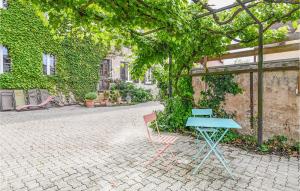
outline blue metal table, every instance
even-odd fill
[[[209,118],[193,117],[189,117],[186,123],[186,126],[193,127],[199,132],[204,139],[206,143],[199,150],[195,157],[196,160],[200,155],[201,155],[204,150],[204,149],[207,145],[210,149],[206,154],[205,156],[197,166],[194,170],[193,173],[195,174],[208,158],[210,154],[214,153],[216,156],[220,161],[232,178],[232,174],[223,155],[217,146],[219,143],[223,138],[230,128],[231,129],[239,129],[242,127],[232,119],[216,118]],[[219,134],[219,137],[215,137],[218,136]],[[221,131],[224,130],[223,132]]]

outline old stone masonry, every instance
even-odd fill
[[[0,112],[0,191],[37,191],[64,190],[69,191],[74,190],[109,191],[122,190],[134,191],[139,190],[176,191],[221,190],[240,191],[247,190],[258,191],[262,190],[269,191],[299,191],[300,183],[299,160],[295,158],[286,158],[273,155],[258,155],[241,150],[228,145],[220,145],[234,173],[234,179],[230,178],[217,159],[212,156],[200,170],[198,174],[193,175],[191,171],[195,164],[191,158],[197,152],[194,138],[186,136],[180,136],[173,148],[179,159],[178,163],[168,168],[168,163],[157,161],[146,167],[145,162],[153,155],[154,151],[146,138],[146,131],[142,116],[156,110],[163,109],[160,104],[153,102],[132,106],[87,109],[79,106],[73,106],[26,112]]]

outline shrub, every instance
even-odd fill
[[[85,97],[86,100],[95,100],[97,98],[97,94],[94,92],[90,92],[86,94]]]
[[[109,97],[110,101],[117,102],[118,98],[121,96],[119,91],[117,90],[112,90],[111,92],[110,90]]]
[[[132,89],[134,90],[130,92],[131,97],[132,95],[132,101],[134,102],[138,102],[138,103],[150,101],[153,99],[152,93],[151,95],[150,90],[146,90],[141,88],[134,88],[136,89]]]
[[[300,150],[300,142],[296,142],[292,147],[292,150],[297,152],[299,156]]]
[[[261,144],[263,145],[260,145],[258,149],[260,150],[258,151],[265,152],[269,152],[270,150],[269,146],[265,144]]]
[[[135,84],[127,82],[119,81],[115,81],[110,88],[113,91],[118,90],[122,98],[125,99],[127,95],[130,95],[131,97],[132,102],[140,103],[150,101],[154,98],[153,97],[150,91],[151,90],[144,90],[146,89],[136,87]]]
[[[167,100],[165,106],[165,110],[157,113],[158,117],[158,119],[157,117],[159,127],[161,130],[173,132],[183,132],[185,128],[185,125],[187,118],[191,116],[192,104],[193,103],[188,100],[182,99],[182,98],[178,96],[174,96],[176,97]]]

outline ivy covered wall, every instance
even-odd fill
[[[83,94],[89,91],[95,91],[97,82],[99,78],[98,73],[99,65],[104,55],[105,51],[100,45],[95,44],[88,40],[69,39],[57,40],[44,23],[41,18],[30,4],[22,2],[18,0],[10,0],[8,9],[0,9],[0,44],[8,48],[9,53],[12,63],[12,70],[6,73],[0,74],[0,89],[19,89],[44,88],[50,90],[53,94],[57,89],[64,92],[71,91],[79,98],[82,98]],[[55,75],[43,75],[43,53],[52,54],[57,58]]]
[[[87,92],[95,91],[97,84],[99,81],[99,65],[106,53],[106,49],[99,45],[95,45],[92,41],[87,39],[82,40],[67,38],[61,43],[63,48],[61,53],[63,54],[63,58],[66,60],[63,66],[64,75],[61,75],[60,80],[59,78],[58,84],[63,88],[68,88],[67,90],[72,92],[78,97],[82,99]]]

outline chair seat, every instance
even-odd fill
[[[159,135],[161,136],[157,136],[154,138],[153,136],[153,141],[158,143],[169,144],[174,144],[175,142],[178,138],[174,136],[164,135]]]

